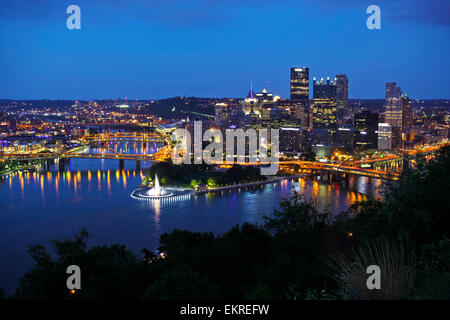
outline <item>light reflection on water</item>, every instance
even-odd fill
[[[32,262],[26,252],[26,245],[38,243],[48,245],[48,240],[73,235],[83,225],[93,237],[88,244],[99,244],[122,243],[137,253],[141,248],[155,249],[158,245],[159,234],[178,228],[194,231],[212,231],[218,233],[225,232],[237,224],[251,222],[262,223],[262,215],[271,214],[278,205],[280,199],[288,196],[292,189],[305,195],[306,199],[317,199],[319,205],[335,213],[345,210],[350,204],[364,199],[368,196],[376,196],[381,182],[375,179],[363,178],[351,178],[348,185],[315,181],[302,179],[218,193],[194,196],[187,200],[175,201],[141,201],[130,198],[130,194],[141,182],[142,172],[137,171],[135,161],[125,160],[124,170],[119,170],[119,161],[110,159],[71,159],[65,166],[65,170],[60,173],[58,164],[50,165],[50,171],[16,174],[0,183],[0,262],[2,266],[0,270],[0,287],[5,287],[7,293],[11,293],[16,284],[16,280],[30,267]],[[118,146],[117,149],[124,148],[133,152],[153,152],[156,147],[149,145],[145,146],[141,143],[129,143],[124,146]],[[141,161],[141,169],[150,167],[151,163]]]

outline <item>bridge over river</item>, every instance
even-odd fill
[[[8,153],[0,154],[0,158],[4,159],[25,160],[43,160],[76,158],[87,159],[115,159],[119,160],[119,165],[122,169],[124,165],[124,160],[135,160],[138,168],[140,168],[140,161],[148,161],[157,162],[166,161],[171,158],[172,148],[172,142],[168,134],[160,133],[122,133],[101,133],[96,135],[84,137],[81,142],[85,144],[84,148],[63,152],[15,153]],[[447,145],[447,143],[435,146],[430,146],[425,148],[393,154],[380,158],[366,159],[355,161],[348,163],[327,163],[315,161],[304,161],[292,159],[280,159],[278,162],[280,169],[291,174],[300,173],[310,173],[316,175],[327,175],[336,179],[347,179],[349,175],[353,175],[370,177],[382,179],[394,180],[398,179],[401,169],[414,164],[414,157],[421,154],[428,156],[432,156],[442,147]],[[106,146],[110,143],[116,141],[139,141],[143,143],[162,143],[163,145],[155,154],[131,154],[116,152]],[[99,144],[111,152],[94,153],[92,152],[86,152],[86,147]],[[241,165],[252,165],[256,166],[265,165],[270,165],[270,162],[234,162]],[[223,167],[229,167],[232,165],[225,163],[215,163]]]

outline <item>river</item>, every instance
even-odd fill
[[[83,226],[92,236],[87,244],[92,245],[119,243],[137,253],[143,248],[157,249],[159,235],[177,228],[195,231],[211,231],[219,234],[225,232],[233,226],[247,222],[262,223],[262,215],[271,214],[278,205],[280,199],[287,196],[293,190],[304,194],[307,199],[317,199],[319,205],[327,208],[335,214],[347,209],[351,203],[370,197],[377,196],[381,181],[362,177],[351,177],[348,184],[320,182],[307,179],[299,179],[245,189],[238,189],[220,193],[192,196],[191,198],[174,201],[153,202],[141,201],[131,198],[130,194],[141,183],[142,173],[136,170],[136,162],[126,160],[124,169],[119,171],[119,160],[79,159],[72,159],[65,167],[64,171],[60,172],[58,164],[51,164],[49,170],[43,165],[38,172],[17,174],[0,181],[0,288],[4,288],[7,295],[14,292],[18,280],[32,265],[32,260],[27,253],[27,245],[34,244],[48,245],[50,239],[72,236]],[[113,150],[134,153],[151,153],[155,151],[156,146],[129,141],[115,144],[110,146]],[[141,162],[141,170],[150,167],[151,163]]]

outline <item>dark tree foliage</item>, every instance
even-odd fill
[[[385,185],[384,200],[371,200],[357,204],[350,209],[350,214],[355,217],[348,222],[348,229],[353,231],[355,244],[357,243],[378,241],[382,239],[392,242],[407,241],[414,249],[414,253],[418,261],[415,267],[416,275],[416,289],[410,293],[410,297],[429,299],[450,299],[450,247],[449,243],[450,209],[450,149],[444,147],[434,159],[426,162],[421,159],[417,160],[416,168],[404,170],[399,180]]]
[[[280,210],[275,210],[273,216],[269,217],[265,216],[265,228],[273,235],[273,285],[277,290],[277,295],[284,295],[288,286],[295,282],[298,290],[305,291],[309,288],[322,288],[328,285],[328,279],[324,276],[328,269],[324,258],[336,247],[336,235],[331,224],[331,214],[326,210],[320,210],[315,201],[307,201],[302,196],[295,194],[280,203]]]
[[[207,278],[201,276],[199,273],[186,268],[178,268],[165,271],[158,279],[148,286],[143,299],[148,300],[209,300],[218,299],[219,295],[217,288],[213,286]]]
[[[418,161],[416,170],[405,170],[398,181],[386,184],[383,201],[370,200],[353,206],[350,211],[355,217],[350,224],[356,237],[368,240],[383,237],[391,239],[407,239],[417,246],[441,240],[444,236],[449,237],[450,215],[450,202],[448,198],[450,193],[450,154],[449,149],[445,148],[437,155],[436,159],[429,162]]]
[[[87,249],[86,241],[88,237],[87,232],[83,230],[72,239],[52,240],[51,244],[58,257],[54,260],[42,245],[30,246],[29,251],[35,262],[33,269],[26,273],[20,281],[20,285],[14,298],[23,299],[139,299],[144,294],[146,287],[142,282],[143,279],[151,279],[152,275],[148,273],[149,269],[144,261],[126,249],[123,245],[100,246]],[[77,265],[81,268],[82,287],[74,295],[70,295],[66,285],[67,275],[66,270],[69,265]]]

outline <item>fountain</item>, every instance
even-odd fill
[[[140,186],[133,191],[131,195],[132,198],[140,200],[153,201],[160,201],[158,200],[171,201],[189,199],[192,194],[192,190],[184,188],[178,187],[161,187],[159,181],[158,176],[155,174],[154,184],[152,188],[149,188],[145,186]]]
[[[166,197],[172,195],[172,194],[163,189],[160,188],[159,181],[156,173],[155,175],[155,180],[154,187],[150,189],[146,192],[146,195],[153,198],[162,197]]]

